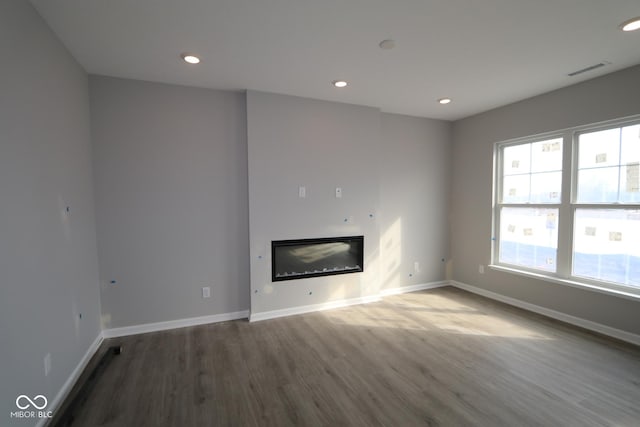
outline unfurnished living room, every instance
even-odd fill
[[[1,0],[0,15],[0,426],[137,426],[640,426],[640,3],[636,0],[482,0]]]

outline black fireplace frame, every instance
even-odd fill
[[[345,237],[313,238],[271,241],[271,260],[272,282],[302,279],[316,277],[364,272],[364,236],[347,236]],[[357,262],[358,268],[338,270],[330,270],[315,272],[302,273],[297,275],[283,276],[276,276],[276,248],[286,246],[296,246],[308,244],[312,244],[333,243],[337,242],[350,243],[355,241],[360,244],[361,248]]]

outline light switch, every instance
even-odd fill
[[[338,187],[336,187],[335,192],[335,197],[338,198],[342,198],[342,188]]]

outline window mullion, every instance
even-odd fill
[[[493,188],[492,200],[493,204],[491,239],[491,246],[490,259],[492,264],[496,263],[498,259],[498,247],[500,227],[499,218],[500,206],[502,202],[502,198],[503,162],[502,149],[497,148],[494,152],[494,165]]]
[[[617,169],[617,201],[620,201],[621,197],[621,183],[622,161],[622,128],[620,128],[618,134],[618,155],[617,164],[618,162]]]
[[[558,239],[557,262],[556,274],[562,278],[568,278],[572,270],[572,252],[573,230],[573,214],[571,205],[573,182],[576,176],[572,166],[574,165],[573,140],[573,133],[568,131],[563,134],[563,154],[561,198],[559,209]]]

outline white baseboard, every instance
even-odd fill
[[[72,389],[89,362],[99,348],[103,340],[102,332],[100,333],[89,347],[85,354],[72,372],[56,395],[53,399],[49,401],[46,410],[55,413]],[[41,418],[36,425],[38,427],[44,427],[49,420],[48,418]]]
[[[199,325],[247,318],[250,315],[248,310],[205,316],[152,323],[107,329],[103,330],[103,338],[111,338],[166,330]]]
[[[440,281],[436,282],[433,282],[401,287],[389,289],[384,289],[380,291],[380,296],[388,296],[419,291],[424,290],[437,288],[451,285],[450,284],[449,281]]]
[[[624,341],[640,346],[640,335],[621,330],[578,317],[573,316],[557,311],[533,304],[492,292],[478,287],[455,281],[450,281],[451,286],[458,288],[480,295],[533,312],[570,324]]]
[[[257,313],[251,313],[249,320],[252,322],[270,319],[287,316],[307,313],[332,309],[345,307],[353,305],[362,304],[379,301],[381,300],[379,295],[370,296],[334,301],[325,303],[302,306]]]
[[[251,322],[271,319],[275,318],[307,313],[345,307],[353,305],[363,304],[380,301],[382,297],[399,294],[446,286],[450,284],[448,281],[442,281],[438,282],[434,282],[382,290],[377,295],[341,300],[318,304],[308,305],[251,314],[249,318]]]

